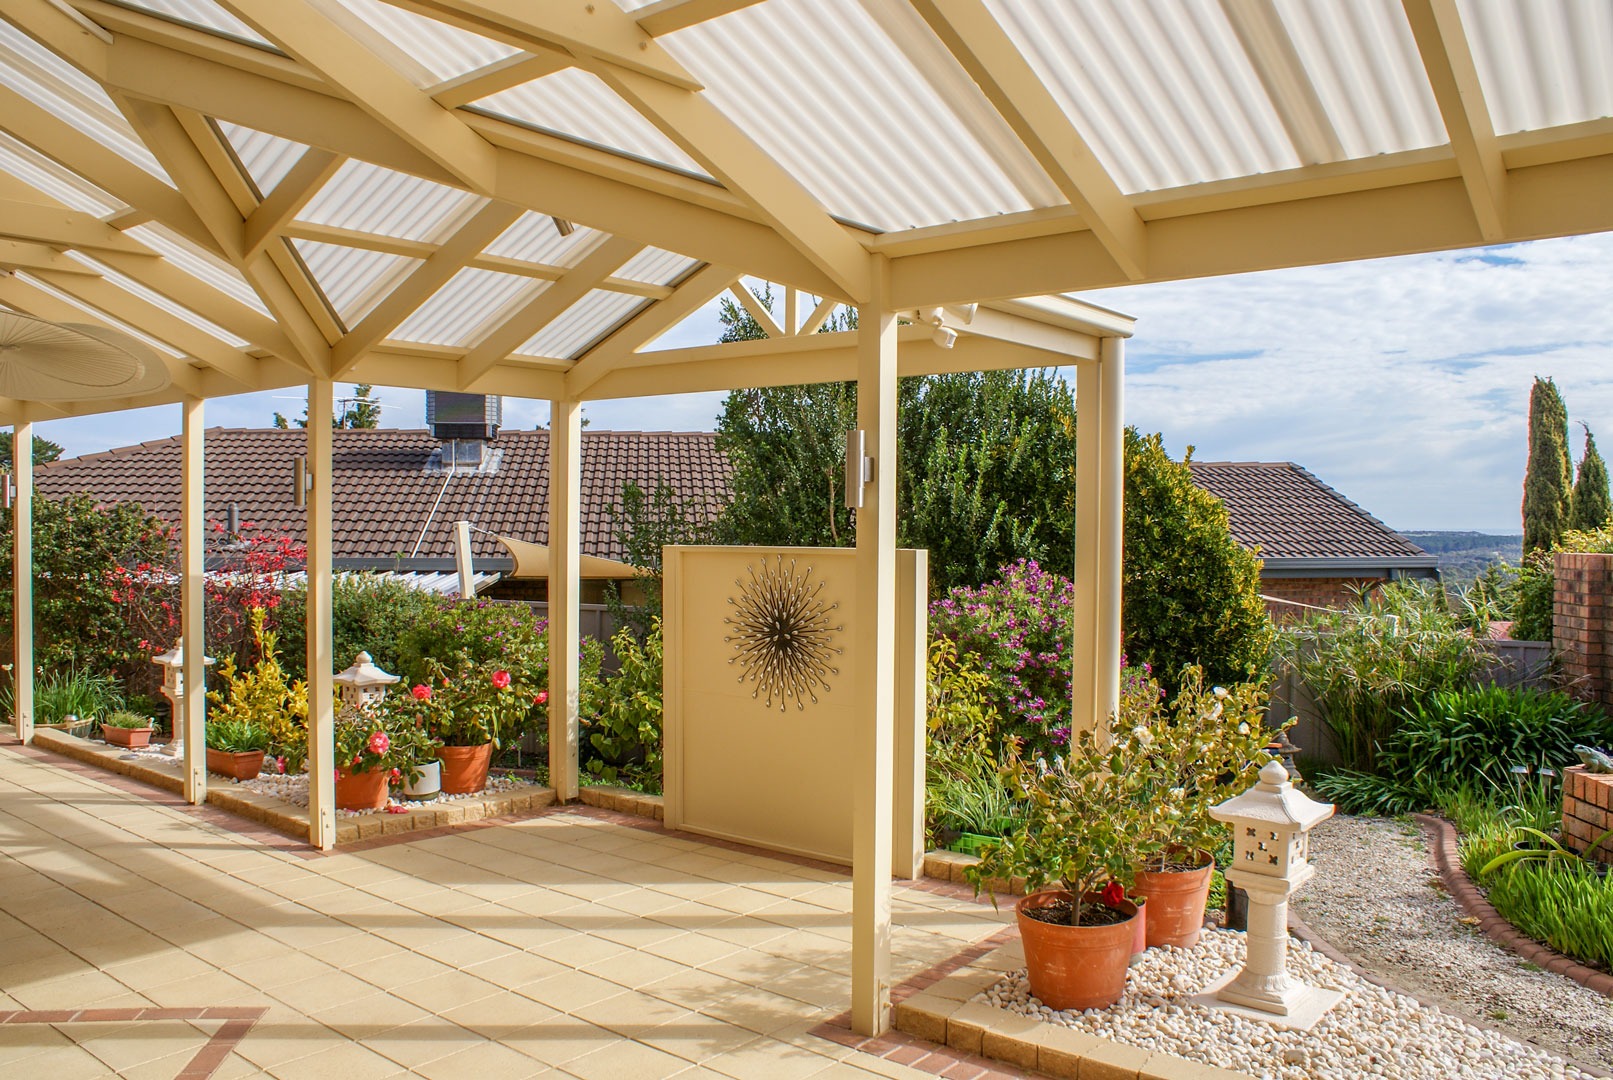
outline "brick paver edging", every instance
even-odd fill
[[[1478,920],[1478,926],[1492,941],[1540,967],[1564,976],[1597,993],[1613,998],[1613,975],[1599,971],[1562,954],[1524,934],[1499,914],[1467,875],[1460,862],[1456,831],[1450,823],[1433,815],[1417,814],[1413,818],[1429,833],[1431,854],[1447,891],[1466,914]]]
[[[0,1011],[0,1025],[103,1023],[166,1021],[224,1021],[218,1029],[176,1076],[174,1080],[208,1080],[268,1009],[260,1007],[146,1007],[142,1008],[104,1008]]]

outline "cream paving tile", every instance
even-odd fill
[[[622,989],[619,985],[582,971],[567,971],[519,988],[518,992],[560,1012],[570,1013],[574,1010],[620,993]]]
[[[513,947],[504,942],[476,933],[460,934],[452,939],[426,945],[416,951],[420,954],[458,969],[463,970],[497,959],[520,955]]]
[[[328,1009],[336,1008],[344,1003],[363,999],[375,992],[374,986],[352,975],[326,967],[325,974],[265,989],[269,996],[307,1015],[313,1015]]]
[[[395,1062],[367,1048],[349,1043],[340,1043],[310,1055],[276,1065],[265,1071],[270,1075],[283,1080],[327,1080],[338,1077],[342,1080],[383,1080],[390,1077],[406,1075],[408,1070]]]
[[[456,969],[442,962],[406,949],[398,948],[395,952],[375,959],[348,966],[346,973],[378,988],[386,989],[448,973]]]
[[[558,1066],[601,1048],[619,1038],[614,1033],[571,1016],[558,1016],[512,1033],[500,1040],[501,1044],[548,1065]]]
[[[250,1080],[254,1078],[264,1077],[268,1074],[250,1062],[234,1053],[230,1053],[208,1080]],[[171,1073],[163,1080],[169,1080],[178,1073]]]
[[[771,954],[748,949],[743,949],[702,966],[702,970],[747,986],[767,986],[775,980],[802,969],[803,965]]]
[[[434,1014],[440,1014],[459,1005],[475,1002],[494,994],[507,992],[489,982],[460,971],[452,971],[400,986],[391,991],[394,996],[418,1006]]]
[[[820,1072],[835,1060],[807,1049],[770,1039],[762,1038],[707,1062],[708,1068],[739,1080],[801,1080]]]
[[[468,966],[464,970],[468,973],[507,989],[514,989],[559,974],[567,968],[535,953],[511,949],[503,955]]]
[[[593,968],[629,952],[627,948],[614,942],[584,933],[574,933],[552,943],[543,949],[543,955],[554,962],[581,969]]]
[[[362,1042],[393,1028],[428,1018],[430,1014],[417,1006],[383,993],[377,993],[310,1015],[310,1019],[326,1026],[350,1038]]]
[[[366,1037],[363,1041],[366,1048],[412,1070],[487,1041],[481,1036],[440,1018],[430,1017]]]
[[[642,1033],[659,1025],[685,1016],[690,1011],[674,1003],[643,994],[625,992],[572,1010],[572,1015],[630,1038],[637,1038]]]
[[[557,1010],[516,993],[502,993],[453,1007],[439,1013],[442,1018],[494,1041],[501,1041],[507,1036],[536,1024],[562,1016]]]
[[[126,987],[106,974],[96,971],[80,971],[74,974],[45,980],[14,979],[7,973],[8,991],[28,1009],[46,1009],[79,1008],[89,1003],[129,992]]]
[[[230,972],[243,981],[265,990],[335,974],[337,970],[317,957],[290,950],[281,944],[277,953],[260,959],[229,964]]]
[[[234,1054],[258,1068],[266,1070],[335,1047],[347,1045],[347,1041],[338,1033],[283,1006],[274,1005],[252,1028],[234,1050]]]
[[[222,971],[215,972],[160,985],[144,992],[153,1004],[164,1007],[189,1007],[218,1005],[267,1004],[269,1000],[264,991]]]
[[[679,936],[647,944],[642,947],[643,951],[689,967],[696,967],[711,962],[740,950],[741,946],[694,932],[681,932]]]
[[[757,1039],[757,1034],[749,1029],[694,1012],[689,1012],[636,1036],[639,1041],[691,1062],[704,1062],[747,1045]]]
[[[483,1043],[420,1067],[414,1071],[430,1080],[519,1080],[526,1078],[556,1075],[552,1069],[517,1051],[494,1043]]]
[[[703,1013],[752,1030],[760,1034],[767,1034],[790,1026],[816,1011],[797,1000],[756,988],[745,988],[699,1009]]]
[[[686,1069],[687,1062],[653,1047],[626,1040],[620,1040],[583,1056],[564,1063],[563,1071],[584,1080],[662,1080]]]
[[[75,1023],[64,1027],[81,1049],[101,1060],[113,1073],[120,1074],[133,1067],[188,1050],[193,1055],[206,1045],[218,1023],[207,1024],[205,1028],[179,1020],[167,1021],[105,1023]]]
[[[183,952],[178,952],[165,945],[161,955],[149,955],[137,960],[102,966],[104,972],[123,985],[133,990],[141,990],[182,979],[207,974],[215,970],[214,966]]]
[[[285,955],[285,946],[244,927],[236,930],[197,942],[185,947],[186,952],[215,967],[234,966],[252,961]]]
[[[682,972],[637,988],[639,992],[660,998],[693,1009],[698,1009],[741,991],[743,987],[719,976],[695,969],[688,969]]]
[[[587,965],[584,971],[632,990],[688,970],[685,966],[646,952],[628,951],[600,963]]]

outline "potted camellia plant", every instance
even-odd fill
[[[462,664],[452,677],[413,687],[410,696],[418,703],[428,733],[442,744],[436,754],[442,764],[442,793],[447,795],[477,793],[485,788],[493,753],[525,731],[534,700],[532,692],[502,666]]]
[[[1209,809],[1255,784],[1257,771],[1271,759],[1266,748],[1272,733],[1263,727],[1267,696],[1263,685],[1248,682],[1231,687],[1206,687],[1201,668],[1184,667],[1176,697],[1167,706],[1158,683],[1143,672],[1129,675],[1123,687],[1117,737],[1124,745],[1120,750],[1130,760],[1138,795],[1156,810],[1145,817],[1153,832],[1141,841],[1146,854],[1134,874],[1134,892],[1146,898],[1146,945],[1189,948],[1199,939],[1215,866],[1211,851],[1225,834],[1225,825],[1210,817]]]
[[[120,710],[108,715],[101,723],[103,737],[107,744],[127,748],[140,748],[148,746],[153,729],[152,719],[131,712]]]
[[[261,727],[245,720],[208,720],[205,726],[206,762],[208,771],[240,781],[257,778],[261,772],[266,752],[270,744],[268,732]]]
[[[362,712],[344,704],[338,705],[334,728],[336,769],[336,803],[339,810],[379,810],[387,805],[390,784],[401,779],[403,769],[409,759],[405,746],[396,743],[384,717],[368,712]]]
[[[1102,747],[1093,732],[1081,732],[1067,756],[1050,762],[1011,760],[1004,777],[1025,801],[1023,821],[997,845],[986,848],[979,863],[965,871],[978,893],[994,880],[1024,879],[1029,893],[1015,904],[1032,993],[1046,1005],[1059,1010],[1107,1007],[1123,995],[1139,909],[1126,895],[1133,873],[1147,853],[1139,845],[1142,838],[1157,834],[1149,817],[1156,812],[1135,780],[1128,741],[1109,738]]]

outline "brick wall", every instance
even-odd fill
[[[1278,622],[1292,621],[1304,615],[1304,606],[1334,608],[1342,608],[1355,603],[1362,588],[1381,584],[1383,579],[1343,578],[1271,578],[1260,580],[1260,592],[1266,599],[1268,614]]]
[[[1563,771],[1563,797],[1562,840],[1582,852],[1613,826],[1613,774],[1588,773],[1583,766],[1575,766]],[[1613,864],[1613,838],[1589,853],[1600,862]]]
[[[1554,554],[1554,589],[1553,652],[1557,655],[1562,674],[1575,695],[1607,705],[1613,705],[1613,683],[1609,671],[1609,635],[1613,621],[1613,554],[1560,553]]]

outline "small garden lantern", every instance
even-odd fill
[[[152,662],[163,668],[162,692],[171,702],[173,719],[171,736],[165,752],[171,756],[180,756],[183,752],[183,737],[185,716],[183,667],[184,663],[183,640],[181,637],[170,651],[154,656]],[[203,655],[202,660],[204,668],[215,663],[214,659]]]
[[[1244,969],[1215,982],[1196,1000],[1203,1005],[1235,1011],[1251,1010],[1285,1026],[1309,1029],[1343,994],[1311,987],[1290,979],[1286,971],[1287,940],[1287,902],[1295,889],[1316,874],[1308,859],[1309,830],[1333,814],[1335,806],[1314,801],[1293,786],[1282,763],[1274,759],[1260,770],[1258,785],[1210,810],[1211,816],[1232,826],[1235,852],[1225,878],[1248,893],[1247,954]]]
[[[386,672],[374,664],[371,655],[362,650],[349,668],[333,677],[342,703],[356,710],[363,711],[381,702],[385,697],[389,686],[400,681],[400,677]]]

